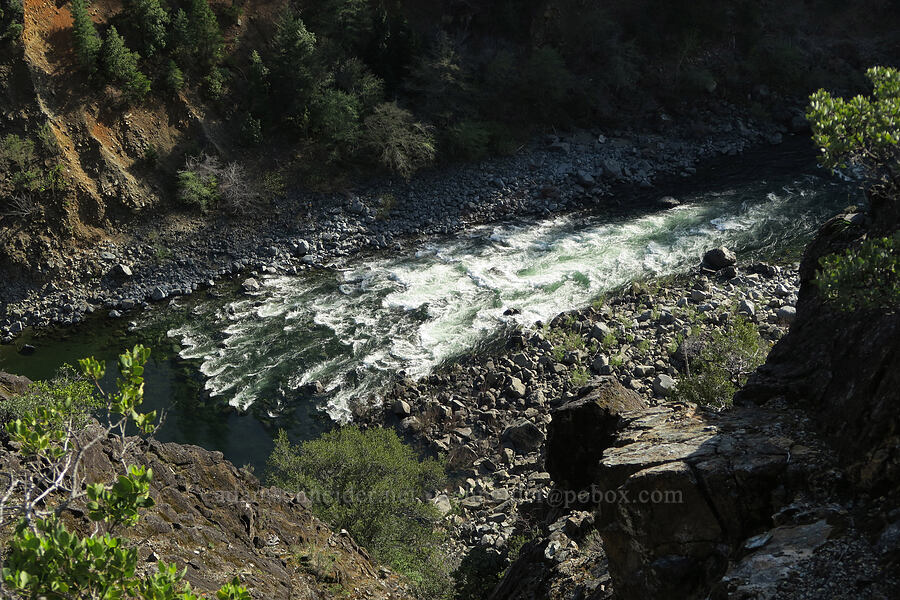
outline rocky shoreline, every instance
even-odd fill
[[[674,405],[669,398],[684,368],[681,350],[686,339],[701,332],[725,327],[738,316],[755,322],[763,338],[772,343],[781,338],[792,320],[797,296],[797,265],[779,266],[756,264],[739,269],[727,264],[722,270],[660,282],[637,283],[584,309],[558,315],[550,321],[512,335],[503,354],[476,356],[418,381],[404,380],[386,395],[381,412],[358,415],[363,422],[392,424],[432,452],[445,454],[460,483],[455,489],[435,501],[444,509],[459,507],[450,517],[452,537],[468,550],[487,547],[499,551],[526,525],[532,505],[547,503],[558,484],[547,470],[553,459],[547,456],[548,428],[558,408],[571,401],[607,396],[606,387],[613,386],[612,396],[624,398],[621,411]],[[567,555],[568,540],[558,535],[560,558]],[[552,527],[559,530],[572,515],[564,511]],[[565,460],[577,463],[575,456]]]
[[[444,516],[454,556],[460,557],[464,569],[505,569],[506,577],[491,598],[612,598],[641,598],[650,590],[662,597],[688,597],[687,592],[717,582],[717,597],[816,598],[816,590],[839,594],[840,580],[798,585],[805,573],[823,569],[841,543],[853,549],[850,557],[869,578],[880,572],[878,558],[891,542],[870,541],[852,526],[851,503],[835,505],[834,456],[812,431],[803,412],[778,402],[720,412],[671,398],[673,389],[686,372],[684,344],[702,332],[727,331],[739,317],[753,323],[767,343],[781,339],[795,318],[798,288],[797,266],[738,265],[721,249],[708,255],[726,258],[717,271],[704,267],[694,275],[666,281],[635,284],[590,307],[561,315],[511,336],[504,352],[473,357],[418,381],[403,380],[385,396],[384,406],[358,416],[365,423],[394,426],[428,451],[445,455],[456,476],[454,487],[432,499]],[[642,493],[678,493],[678,503],[621,502],[621,493],[638,498]],[[871,589],[894,589],[899,582],[885,578]],[[693,581],[697,572],[709,573],[703,581]]]
[[[408,183],[377,182],[347,194],[292,193],[275,201],[269,214],[251,215],[239,222],[208,218],[159,232],[147,222],[118,237],[124,242],[104,241],[95,247],[66,252],[53,240],[46,242],[47,253],[33,270],[43,283],[10,278],[0,293],[0,342],[9,343],[27,327],[69,326],[100,310],[116,318],[160,301],[215,286],[218,280],[244,273],[274,272],[295,273],[319,267],[362,250],[396,249],[423,236],[455,233],[473,225],[515,217],[540,217],[614,202],[610,195],[614,188],[650,189],[659,177],[690,177],[699,162],[715,156],[735,155],[759,143],[781,144],[784,134],[804,129],[800,111],[788,114],[784,124],[753,124],[733,106],[715,112],[699,112],[692,123],[678,124],[663,115],[656,132],[582,130],[567,136],[547,136],[512,156],[428,172]]]

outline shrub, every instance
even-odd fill
[[[207,211],[219,200],[218,185],[215,177],[201,175],[191,169],[186,169],[178,172],[178,196],[181,201],[185,203],[198,208],[202,211]]]
[[[435,146],[433,137],[428,127],[416,121],[411,113],[393,102],[380,104],[371,116],[365,120],[363,138],[364,147],[382,166],[407,179],[418,170],[432,162],[435,156]]]
[[[329,161],[334,162],[352,154],[358,143],[360,133],[359,122],[359,108],[357,100],[351,95],[343,91],[329,88],[320,93],[313,101],[311,128],[317,142],[325,148]]]
[[[5,424],[15,419],[25,417],[41,408],[53,407],[55,411],[53,425],[62,426],[63,423],[71,420],[77,426],[84,425],[91,413],[101,407],[101,402],[92,383],[80,373],[70,366],[66,365],[59,370],[52,380],[34,382],[24,393],[12,397],[7,401],[0,405],[0,423]]]
[[[347,426],[325,434],[320,439],[304,442],[300,447],[292,446],[283,431],[279,432],[274,450],[268,461],[268,477],[271,484],[293,491],[304,491],[313,504],[313,510],[321,518],[335,527],[347,529],[378,560],[388,564],[409,578],[423,597],[432,598],[444,597],[449,585],[438,548],[439,538],[433,529],[440,515],[424,498],[444,483],[444,468],[434,459],[418,460],[413,450],[401,442],[394,431],[386,429],[362,430],[355,426]]]
[[[834,97],[823,89],[811,95],[807,115],[812,127],[814,141],[822,150],[820,160],[824,166],[833,169],[854,165],[860,167],[870,184],[879,188],[883,196],[896,204],[895,198],[900,188],[900,136],[897,124],[900,119],[900,72],[896,68],[874,67],[867,70],[867,75],[874,85],[874,91],[871,97],[856,96],[849,101]]]
[[[692,402],[719,410],[731,406],[733,395],[746,380],[747,376],[765,361],[769,346],[760,336],[754,324],[738,316],[725,331],[717,330],[690,337],[683,342],[682,351],[685,364],[685,376],[679,379],[674,394],[676,399]]]
[[[454,157],[467,160],[476,160],[484,158],[489,153],[490,133],[484,123],[473,121],[463,121],[451,127],[447,134],[449,152]]]
[[[184,202],[206,211],[217,205],[232,214],[245,214],[255,207],[260,200],[262,195],[242,165],[233,162],[224,165],[215,157],[204,154],[188,160],[185,167],[178,175],[178,196]]]
[[[581,388],[587,384],[590,378],[590,375],[587,368],[583,367],[578,367],[572,370],[570,380],[573,386],[577,388]]]
[[[816,277],[816,283],[826,300],[832,303],[841,310],[848,311],[871,309],[896,310],[900,305],[900,232],[896,232],[892,237],[867,240],[857,248],[850,249],[840,254],[834,254],[823,257],[820,261],[821,268]]]
[[[203,79],[203,90],[208,99],[217,100],[221,98],[224,92],[225,77],[222,69],[213,66],[208,73]]]
[[[35,159],[35,143],[30,139],[21,137],[15,134],[7,134],[0,142],[0,161],[10,162],[21,170],[26,169],[32,164]]]

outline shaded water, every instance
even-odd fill
[[[598,295],[635,279],[683,272],[695,266],[705,249],[724,243],[744,256],[771,259],[801,248],[821,222],[855,199],[852,189],[819,177],[804,160],[800,166],[784,160],[763,165],[733,162],[729,171],[717,171],[715,185],[678,196],[683,205],[668,211],[568,215],[536,223],[511,223],[473,229],[456,236],[427,242],[402,255],[356,256],[335,271],[264,277],[261,291],[251,296],[229,294],[221,298],[179,299],[178,306],[158,309],[139,317],[137,330],[131,333],[102,322],[34,341],[41,348],[35,357],[23,358],[5,349],[0,354],[0,368],[44,378],[58,365],[91,353],[110,360],[120,348],[139,339],[154,347],[154,363],[147,372],[148,404],[169,409],[169,417],[160,437],[220,449],[234,462],[260,464],[269,450],[272,432],[282,426],[297,440],[315,436],[336,419],[347,419],[350,399],[374,397],[399,370],[416,377],[488,341],[512,323],[529,324],[584,305]],[[328,392],[312,397],[304,384],[319,380]],[[520,311],[515,317],[502,315],[508,307]]]

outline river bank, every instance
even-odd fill
[[[505,349],[477,354],[419,380],[405,379],[388,392],[381,407],[361,407],[357,419],[375,426],[392,426],[429,452],[446,456],[456,484],[431,500],[444,515],[451,555],[458,557],[461,570],[494,598],[589,598],[638,597],[651,585],[686,594],[696,584],[676,576],[701,567],[692,563],[698,555],[715,574],[704,586],[721,579],[714,596],[801,598],[835,596],[861,584],[876,597],[889,597],[899,582],[883,575],[883,557],[890,546],[889,527],[880,539],[865,532],[872,507],[842,490],[834,453],[814,432],[805,413],[777,398],[761,407],[743,405],[721,412],[672,397],[677,384],[688,374],[692,344],[719,332],[729,335],[740,320],[752,323],[767,348],[782,338],[796,317],[799,266],[741,262],[680,277],[629,285],[586,308],[567,312],[508,336]],[[648,585],[632,565],[651,558],[660,557],[653,569],[674,571],[671,579]],[[642,493],[678,494],[678,500],[640,500]],[[683,554],[682,562],[665,563],[665,555]],[[745,547],[737,555],[728,546]]]
[[[99,245],[62,256],[49,251],[35,268],[42,283],[10,279],[0,292],[0,342],[9,343],[27,327],[68,326],[99,310],[115,318],[159,301],[216,286],[216,281],[245,272],[296,274],[367,249],[397,250],[424,236],[452,234],[471,226],[512,217],[540,217],[590,207],[617,206],[624,191],[652,190],[653,182],[668,177],[689,178],[701,161],[717,156],[734,156],[757,143],[780,143],[788,127],[752,123],[732,107],[716,113],[702,112],[693,123],[678,124],[662,121],[658,132],[586,131],[540,139],[514,156],[427,173],[408,183],[378,182],[345,194],[310,194],[293,192],[275,201],[270,214],[253,215],[241,222],[187,216],[161,227],[149,221]]]

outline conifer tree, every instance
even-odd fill
[[[127,10],[134,22],[134,27],[141,39],[142,50],[147,57],[152,56],[166,47],[167,27],[170,21],[170,15],[158,0],[130,0],[127,6]]]
[[[101,46],[101,39],[88,12],[86,0],[73,0],[69,9],[73,19],[73,29],[75,50],[81,64],[92,73],[96,71],[97,61]]]
[[[123,38],[119,34],[115,27],[110,27],[101,49],[101,62],[105,72],[109,79],[121,83],[127,95],[133,99],[143,98],[150,91],[150,81],[138,68],[137,63],[140,55],[128,49]]]
[[[207,71],[222,61],[224,50],[224,40],[220,28],[207,0],[190,0],[189,11],[189,19],[190,23],[189,36],[190,45],[196,57]]]

